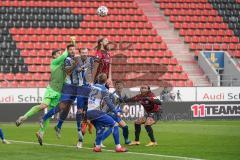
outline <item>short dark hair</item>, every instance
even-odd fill
[[[62,51],[59,49],[54,50],[52,52],[52,56],[56,55],[57,52]]]
[[[82,47],[84,48],[79,48],[79,52],[81,52],[81,50],[87,50],[85,49],[90,50],[86,47]]]
[[[117,80],[116,82],[115,80],[115,85],[118,84],[123,84],[123,82],[119,80]]]
[[[147,84],[143,84],[142,86],[147,86],[148,90],[151,91],[151,87]]]
[[[103,84],[107,82],[107,75],[104,73],[102,73],[98,75],[98,82],[99,84]]]
[[[68,44],[70,45],[67,45],[67,49],[68,51],[70,47],[76,47],[72,44]]]

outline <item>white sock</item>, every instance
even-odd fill
[[[101,148],[101,145],[96,145],[96,148]]]
[[[117,143],[116,148],[121,148],[121,146],[122,145],[118,144]]]

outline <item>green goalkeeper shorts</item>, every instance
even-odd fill
[[[61,97],[61,94],[60,93],[55,91],[49,86],[46,88],[46,90],[44,94],[44,98],[42,103],[46,104],[47,106],[48,104],[48,108],[52,108],[58,105],[60,97]]]

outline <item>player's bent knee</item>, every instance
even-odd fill
[[[126,123],[122,120],[118,123],[120,127],[122,127],[126,126]]]
[[[141,124],[141,120],[139,119],[138,119],[134,121],[136,125],[137,124]]]
[[[153,120],[148,120],[150,121],[146,121],[145,126],[148,125],[152,125],[156,122]]]
[[[119,126],[117,122],[115,122],[113,126],[113,127],[118,126]]]
[[[48,105],[47,105],[43,103],[39,105],[40,109],[43,109],[48,108]]]
[[[134,123],[140,125],[142,124],[140,121],[138,121],[136,122]]]

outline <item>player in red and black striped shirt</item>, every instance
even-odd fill
[[[157,117],[160,111],[160,107],[161,103],[159,99],[156,98],[153,92],[151,92],[150,87],[147,85],[143,85],[140,89],[140,94],[137,95],[129,99],[125,100],[125,102],[138,102],[143,105],[145,111],[145,115],[135,120],[135,141],[129,144],[132,145],[139,145],[140,143],[139,138],[141,130],[141,125],[144,124],[145,126],[145,128],[151,141],[151,142],[146,145],[147,146],[153,146],[157,145],[157,141],[156,143],[153,132],[152,125],[156,123],[157,119]]]
[[[109,77],[110,63],[110,57],[109,48],[108,46],[109,42],[107,38],[103,38],[99,39],[97,43],[98,43],[96,47],[96,57],[98,64],[98,66],[97,71],[95,75],[95,80],[96,78],[99,74],[104,73]]]

